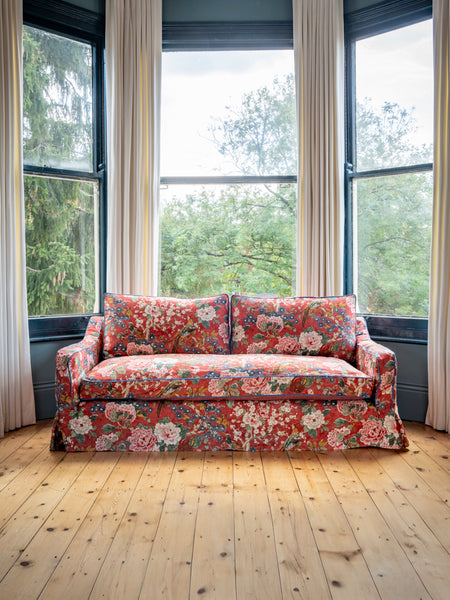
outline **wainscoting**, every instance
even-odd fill
[[[66,346],[79,341],[79,338],[70,339],[55,341],[46,341],[32,342],[30,347],[31,351],[31,358],[33,385],[35,398],[36,416],[37,420],[53,418],[56,409],[55,398],[55,359],[57,351],[62,347]]]
[[[427,359],[427,345],[419,343],[393,342],[381,340],[376,340],[388,347],[396,353],[398,365],[398,407],[401,418],[406,420],[424,422],[428,405],[428,382]]]

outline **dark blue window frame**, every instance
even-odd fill
[[[24,174],[33,175],[43,175],[97,182],[99,189],[99,283],[100,309],[102,310],[102,299],[106,286],[106,182],[104,84],[104,60],[105,28],[103,16],[88,10],[57,0],[23,0],[23,20],[24,24],[90,44],[93,51],[93,152],[94,158],[92,171],[82,172],[65,169],[59,169],[24,166]],[[30,342],[70,339],[84,335],[90,314],[81,315],[60,315],[29,318]]]
[[[344,20],[345,43],[346,103],[346,145],[345,190],[346,211],[345,216],[345,253],[344,276],[346,293],[353,293],[353,230],[352,183],[354,179],[377,176],[398,174],[408,172],[432,171],[432,164],[427,164],[396,168],[382,169],[375,171],[359,172],[355,169],[356,147],[355,109],[356,103],[355,68],[355,44],[358,40],[377,35],[432,18],[432,0],[388,0],[345,15]],[[427,335],[428,319],[424,318],[370,315],[365,315],[371,335],[380,340],[427,344]]]

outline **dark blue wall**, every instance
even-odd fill
[[[281,20],[292,20],[292,0],[162,0],[163,20],[167,22],[198,21],[224,21]],[[105,0],[65,0],[72,4],[94,11],[99,14],[105,14]],[[346,13],[378,3],[381,0],[344,0],[344,12]]]

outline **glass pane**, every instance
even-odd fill
[[[45,177],[24,176],[26,234],[27,288],[29,316],[38,316],[62,314],[77,314],[98,312],[98,186],[95,182],[65,180]]]
[[[432,162],[433,112],[433,94],[432,21],[429,20],[356,42],[356,98],[357,170],[360,171]]]
[[[161,190],[160,290],[163,295],[196,297],[223,292],[249,294],[267,293],[283,296],[293,294],[295,286],[296,190],[293,185],[211,185],[207,186],[172,186]]]
[[[162,131],[161,140],[161,175],[166,176],[271,175],[296,175],[296,121],[293,50],[267,50],[269,51],[179,52],[163,53]]]
[[[355,243],[356,286],[360,312],[371,314],[427,317],[428,311],[432,208],[432,173],[421,173],[357,180],[354,184],[355,217],[357,222],[357,232]]]
[[[23,49],[24,53],[23,70],[23,139],[24,161],[25,165],[92,171],[92,46],[34,28],[23,26]]]

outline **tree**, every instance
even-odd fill
[[[242,175],[296,175],[297,169],[296,112],[294,79],[292,74],[282,78],[275,78],[271,89],[265,86],[252,92],[245,94],[239,107],[227,107],[227,117],[220,121],[213,123],[210,128],[211,135],[221,154],[230,158]]]
[[[175,197],[168,202],[161,218],[161,289],[164,294],[197,296],[215,293],[219,290],[238,291],[249,293],[271,292],[285,295],[292,294],[295,238],[295,219],[286,207],[295,202],[295,192],[292,186],[282,190],[279,186],[250,186],[230,185],[211,191],[205,189],[181,199]]]
[[[294,293],[297,204],[295,185],[252,185],[195,186],[185,195],[175,194],[165,200],[160,219],[161,251],[161,292],[166,295],[199,296],[225,291],[253,294],[268,293],[282,296]],[[427,315],[429,255],[431,228],[431,178],[429,174],[405,174],[393,177],[360,179],[355,183],[357,291],[361,310],[370,313]],[[30,315],[77,313],[93,310],[95,295],[95,211],[98,190],[92,182],[34,175],[25,177],[25,192],[28,296]],[[34,166],[91,170],[92,166],[92,59],[90,46],[32,28],[24,27],[24,161]],[[242,175],[292,175],[296,173],[296,128],[294,79],[289,75],[246,95],[238,106],[229,106],[225,117],[210,124],[210,137],[224,157],[230,159]],[[412,135],[415,127],[414,113],[391,102],[377,109],[367,100],[357,107],[357,140],[358,170],[365,170],[430,161],[430,148],[414,143]]]
[[[96,188],[92,182],[29,175],[24,177],[28,309],[30,315],[82,313],[93,309],[95,290],[94,208],[96,201]],[[23,61],[24,163],[32,166],[92,170],[92,58],[89,46],[30,27],[23,27]]]

